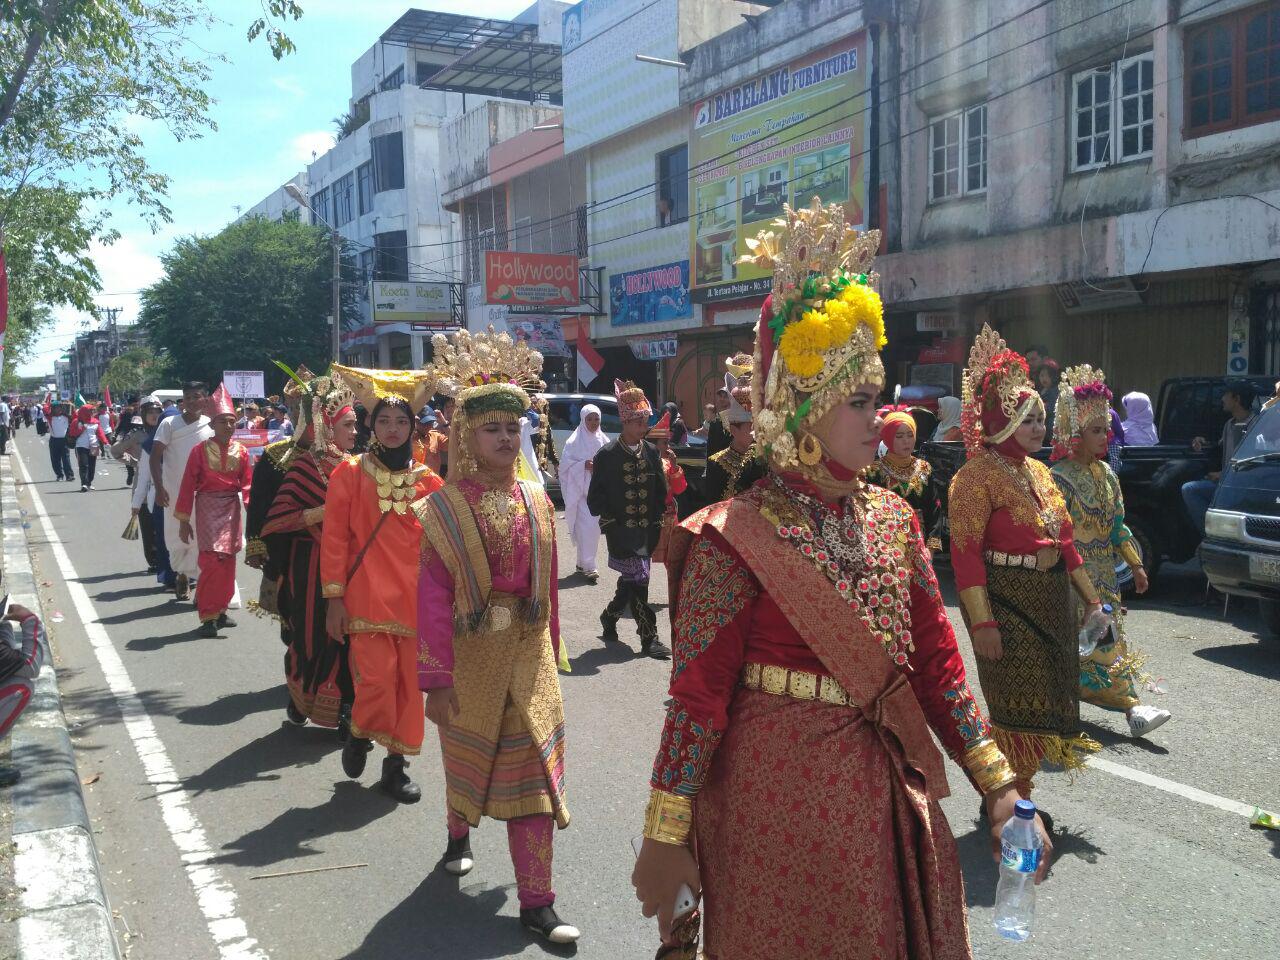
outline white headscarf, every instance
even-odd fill
[[[611,440],[600,426],[594,433],[587,426],[587,418],[590,413],[601,417],[601,409],[593,404],[584,404],[580,412],[580,421],[566,442],[561,455],[561,466],[566,466],[572,463],[584,463],[593,459],[596,453]]]
[[[950,430],[960,427],[962,406],[961,400],[953,396],[944,396],[938,399],[939,421],[932,438],[935,441],[942,441]]]

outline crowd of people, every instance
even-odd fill
[[[1080,730],[1081,700],[1125,712],[1132,735],[1147,736],[1170,716],[1139,701],[1142,658],[1129,638],[1114,571],[1123,558],[1142,594],[1148,585],[1106,449],[1114,437],[1112,395],[1100,370],[1034,366],[985,327],[970,354],[961,398],[943,398],[935,438],[963,440],[969,457],[949,491],[950,561],[987,709],[974,698],[934,570],[940,502],[928,463],[915,456],[917,423],[907,407],[882,407],[884,324],[873,265],[879,234],[845,229],[841,208],[814,203],[752,255],[774,274],[752,353],[732,355],[706,423],[705,507],[686,516],[687,479],[670,448],[687,428],[673,409],[656,410],[635,383],[616,382],[620,435],[605,435],[599,408],[588,403],[558,457],[551,439],[538,353],[500,333],[437,335],[425,370],[289,370],[283,401],[236,407],[224,388],[186,383],[179,409],[143,398],[126,454],[137,462],[131,501],[149,566],[180,601],[193,595],[202,637],[233,627],[238,554],[263,577],[253,608],[279,622],[288,692],[286,721],[335,729],[345,775],[359,779],[375,746],[384,751],[378,786],[402,804],[422,799],[408,769],[432,723],[440,742],[445,784],[443,869],[461,876],[475,865],[469,834],[486,818],[505,821],[523,926],[557,944],[577,941],[580,932],[557,913],[552,870],[555,831],[570,825],[565,786],[567,722],[557,672],[569,669],[559,601],[556,514],[542,482],[556,472],[577,575],[597,583],[599,540],[617,583],[599,618],[603,642],[618,645],[623,615],[633,619],[642,655],[673,660],[633,885],[673,956],[789,958],[811,955],[803,944],[821,943],[829,957],[970,956],[957,844],[937,803],[948,789],[934,734],[974,787],[994,843],[1045,763],[1076,770],[1099,745]],[[665,565],[670,588],[670,646],[662,640],[649,592],[654,562]],[[62,434],[105,447],[107,426],[94,408]],[[1149,400],[1133,394],[1123,400],[1133,427],[1150,429]],[[1047,849],[1040,880],[1052,849],[1052,819],[1042,809],[1035,824]],[[701,896],[701,910],[675,916],[681,887]],[[1080,645],[1081,626],[1106,628],[1086,656]],[[1052,470],[1031,457],[1049,436],[1055,452]],[[243,431],[279,436],[255,455]],[[859,909],[823,890],[861,891]]]

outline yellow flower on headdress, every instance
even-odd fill
[[[816,376],[823,368],[823,354],[832,344],[827,317],[822,312],[808,309],[799,320],[787,326],[779,342],[778,351],[784,361],[793,374],[802,377]]]
[[[883,305],[879,294],[871,287],[860,284],[849,284],[840,295],[839,300],[850,307],[856,322],[864,323],[869,326],[875,335],[877,349],[883,348],[887,344],[883,316]]]

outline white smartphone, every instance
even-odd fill
[[[693,911],[697,906],[697,902],[688,886],[682,884],[678,891],[673,915],[673,919],[678,919]],[[643,842],[643,836],[638,836],[631,839],[631,845],[637,858],[640,853]]]

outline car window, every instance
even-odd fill
[[[1260,455],[1280,452],[1280,405],[1263,411],[1248,425],[1244,438],[1237,446],[1232,460],[1237,460]]]

